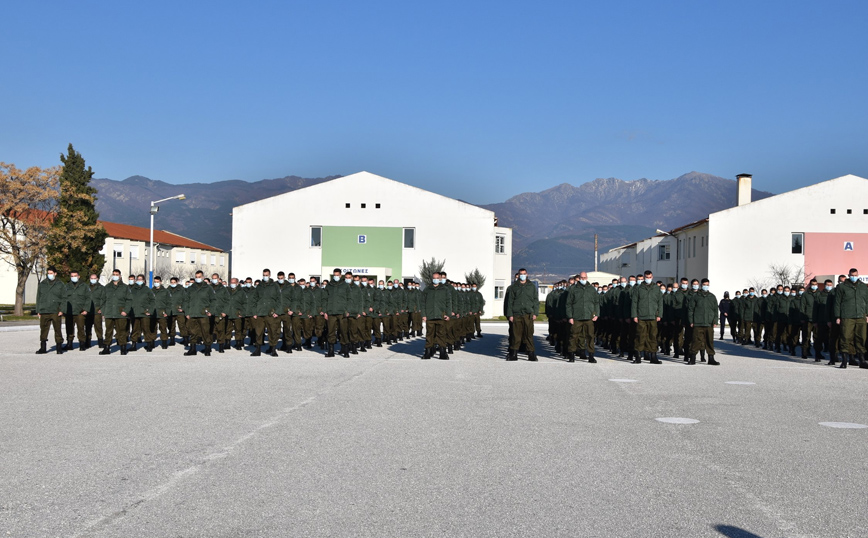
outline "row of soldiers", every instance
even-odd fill
[[[681,280],[680,286],[666,285],[654,281],[652,272],[646,270],[643,274],[615,279],[610,284],[588,283],[584,272],[556,284],[546,299],[545,309],[549,319],[549,342],[571,362],[575,361],[577,350],[580,358],[595,362],[594,349],[598,345],[637,365],[644,360],[654,364],[662,364],[656,353],[670,354],[674,348],[675,359],[683,354],[685,362],[695,365],[697,353],[703,363],[708,352],[708,365],[719,365],[714,356],[713,328],[717,320],[718,304],[707,279]]]
[[[146,285],[144,275],[131,276],[128,285],[122,283],[120,271],[113,271],[110,282],[103,286],[93,274],[87,282],[81,281],[79,273],[72,270],[68,284],[59,280],[55,268],[49,266],[46,279],[39,284],[36,309],[40,317],[40,354],[46,353],[49,330],[53,326],[57,353],[72,349],[76,328],[81,350],[89,349],[94,331],[102,354],[110,354],[112,340],[115,336],[122,355],[136,350],[141,339],[148,353],[155,348],[158,330],[163,350],[175,344],[175,334],[180,335],[189,355],[197,355],[197,345],[202,342],[204,354],[209,356],[214,343],[220,353],[232,348],[232,336],[235,340],[234,349],[241,350],[247,337],[254,347],[253,356],[261,356],[267,333],[269,355],[276,356],[279,349],[287,353],[312,348],[314,337],[321,349],[328,349],[327,356],[335,356],[335,346],[340,341],[342,357],[365,352],[372,347],[422,336],[424,299],[417,283],[370,281],[365,277],[335,270],[331,282],[300,279],[280,271],[274,280],[269,269],[265,269],[261,280],[233,278],[226,282],[214,273],[208,281],[200,270],[191,280],[182,283],[174,276],[167,287],[157,275],[152,289]],[[448,281],[444,272],[441,283],[450,290],[449,319],[437,345],[443,359],[476,335],[481,338],[480,315],[485,302],[475,285]],[[67,344],[63,346],[62,319],[67,321]]]

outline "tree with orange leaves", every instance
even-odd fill
[[[40,264],[44,264],[49,232],[51,228],[58,196],[59,174],[59,167],[43,169],[34,166],[20,171],[15,165],[0,162],[0,259],[14,267],[17,273],[16,296],[14,310],[14,315],[23,315],[25,285],[29,276]]]

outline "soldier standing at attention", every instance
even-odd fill
[[[362,318],[364,322],[364,326],[362,330],[363,336],[362,344],[364,348],[371,349],[372,345],[372,336],[375,320],[378,322],[374,307],[376,287],[372,279],[369,283],[367,276],[361,276],[361,284],[364,302],[363,307],[364,317]],[[379,333],[379,329],[376,331]]]
[[[430,359],[434,353],[435,346],[439,347],[439,359],[448,360],[447,346],[444,329],[452,309],[450,302],[451,298],[446,285],[440,283],[442,274],[435,272],[432,276],[432,285],[426,288],[422,294],[420,307],[422,311],[422,318],[426,325],[425,331],[426,335],[425,349],[422,359]]]
[[[362,339],[362,328],[365,324],[363,319],[364,314],[363,309],[364,293],[361,288],[361,281],[360,276],[354,275],[348,271],[344,277],[350,279],[347,297],[347,314],[346,318],[347,324],[347,332],[349,336],[350,353],[357,356]],[[361,351],[366,352],[366,348],[362,347]]]
[[[280,293],[280,297],[278,315],[278,320],[283,334],[277,334],[273,342],[269,333],[269,345],[286,353],[292,354],[290,342],[292,337],[292,321],[289,312],[291,311],[290,304],[291,299],[285,273],[282,271],[278,271],[276,285]]]
[[[169,326],[169,346],[175,345],[175,329],[177,325],[178,334],[182,337],[182,345],[186,346],[189,341],[189,334],[187,330],[186,319],[183,309],[183,305],[186,292],[186,288],[179,281],[177,277],[171,277],[170,281],[169,290],[171,301],[171,313],[170,320],[174,320]]]
[[[695,364],[695,352],[708,352],[708,365],[720,365],[715,359],[713,326],[718,310],[718,304],[715,296],[709,291],[710,283],[708,279],[702,279],[702,289],[696,293],[689,305],[688,319],[693,330],[693,343],[691,347],[691,355],[688,364]]]
[[[136,351],[139,339],[143,337],[146,351],[151,352],[154,346],[155,336],[151,326],[153,320],[152,315],[154,311],[155,303],[154,295],[150,288],[145,285],[144,275],[139,274],[137,277],[135,286],[131,290],[132,297],[133,301],[132,306],[132,317],[134,321],[131,340],[131,351]]]
[[[840,349],[848,358],[842,357],[840,368],[847,368],[848,362],[853,359],[854,354],[860,368],[868,368],[868,362],[865,358],[866,326],[868,319],[868,287],[859,278],[858,269],[854,268],[849,271],[849,278],[837,286],[835,293],[835,323],[840,326]]]
[[[47,342],[49,329],[53,327],[56,346],[56,354],[63,354],[62,318],[67,310],[67,289],[65,284],[57,279],[56,269],[52,265],[46,270],[47,275],[45,279],[39,283],[37,290],[36,309],[40,322],[40,347],[36,354],[47,354]]]
[[[481,317],[484,313],[485,300],[484,297],[478,289],[477,284],[472,284],[472,292],[476,298],[476,312],[474,316],[474,322],[477,337],[482,338],[483,336],[481,332]]]
[[[121,355],[127,355],[127,346],[128,315],[132,308],[132,295],[129,287],[120,281],[120,270],[113,270],[110,282],[105,286],[104,295],[104,301],[97,307],[105,319],[105,335],[104,346],[100,354],[105,355],[110,354],[110,348],[114,331],[116,332],[117,340]]]
[[[818,287],[816,279],[810,279],[808,290],[800,289],[799,302],[800,315],[802,352],[802,358],[806,360],[809,356],[812,338],[816,339],[816,334],[814,331],[814,305],[818,291]]]
[[[347,297],[351,284],[342,279],[340,269],[335,268],[333,272],[332,281],[328,286],[325,299],[324,318],[327,324],[328,338],[328,351],[325,357],[335,357],[335,346],[340,332],[341,346],[341,355],[348,359],[349,355],[349,340],[347,332]]]
[[[644,358],[654,364],[661,364],[656,355],[657,347],[657,324],[662,316],[662,296],[657,285],[653,283],[653,275],[651,271],[645,271],[643,282],[635,287],[631,308],[631,316],[636,326],[635,350],[636,354],[633,362],[637,364]],[[641,359],[639,353],[643,353]]]
[[[79,341],[79,349],[82,351],[89,347],[89,341],[86,336],[85,327],[85,322],[90,304],[91,304],[90,291],[86,283],[80,281],[80,277],[78,271],[70,271],[70,282],[67,286],[67,343],[66,350],[72,351],[73,347],[73,329],[77,329],[77,334]]]
[[[90,289],[88,312],[85,322],[86,332],[86,343],[89,348],[94,328],[97,336],[97,344],[100,349],[103,347],[104,336],[103,329],[103,318],[102,313],[98,310],[97,305],[101,305],[104,301],[105,295],[104,285],[100,284],[96,274],[91,274],[89,280],[89,291]]]
[[[732,320],[731,316],[733,307],[729,292],[725,290],[723,298],[718,305],[720,320],[720,335],[719,339],[723,341],[726,324],[729,322],[731,335],[733,334],[732,324]]]
[[[159,328],[162,349],[167,349],[169,344],[170,324],[172,321],[172,298],[168,288],[162,286],[162,281],[161,276],[154,276],[154,286],[152,291],[154,295],[155,303],[154,312],[156,320],[156,327]]]
[[[536,288],[527,280],[527,270],[523,268],[519,270],[519,279],[517,283],[513,284],[510,299],[507,305],[507,317],[513,324],[514,337],[509,349],[507,361],[517,361],[518,348],[524,343],[528,352],[528,361],[537,361],[533,339],[534,329],[534,323],[539,306]]]
[[[756,289],[752,287],[742,293],[740,313],[741,325],[740,332],[742,345],[749,345],[759,341],[759,335],[754,322],[759,304],[756,294]]]
[[[196,270],[194,283],[187,290],[184,306],[190,337],[190,348],[184,355],[193,356],[197,355],[197,343],[201,339],[204,345],[204,356],[210,356],[212,337],[210,319],[213,315],[212,309],[216,302],[215,292],[209,284],[204,281],[204,272]]]
[[[276,358],[277,354],[276,346],[280,339],[280,322],[279,317],[281,297],[279,287],[271,278],[270,268],[263,271],[263,277],[250,296],[252,317],[256,341],[254,350],[250,356],[261,356],[261,348],[264,342],[266,327],[268,331],[269,347],[265,353]]]
[[[302,335],[304,340],[303,345],[305,349],[312,349],[312,342],[314,326],[314,318],[318,308],[315,299],[314,292],[304,278],[298,280],[298,285],[301,290],[299,298],[299,306],[301,310],[301,316],[302,320],[301,327]]]
[[[566,318],[570,328],[570,338],[568,343],[567,356],[569,362],[574,362],[577,348],[580,356],[578,357],[591,363],[596,363],[594,352],[595,339],[594,322],[598,319],[599,313],[600,296],[592,286],[588,284],[586,272],[581,272],[577,277],[577,282],[570,288],[566,302]]]
[[[826,280],[824,284],[824,289],[816,293],[815,298],[813,316],[815,335],[815,342],[814,346],[815,358],[815,362],[821,362],[824,358],[821,352],[825,349],[829,351],[831,360],[834,361],[831,355],[831,349],[829,343],[829,329],[831,324],[830,307],[830,303],[832,287],[832,280]],[[834,363],[830,361],[830,365]]]
[[[235,350],[242,350],[245,336],[244,325],[244,321],[248,311],[248,296],[239,285],[238,279],[233,277],[230,281],[229,287],[227,291],[226,300],[223,310],[227,322],[224,344],[224,349],[231,349],[231,338],[233,330],[235,335]]]
[[[227,330],[227,318],[225,310],[225,306],[228,299],[228,288],[222,284],[219,274],[215,273],[211,275],[210,285],[214,294],[214,303],[211,308],[212,316],[210,317],[211,323],[211,331],[218,346],[218,352],[222,354],[227,346],[228,339]]]

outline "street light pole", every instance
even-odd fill
[[[157,204],[175,199],[179,200],[183,200],[187,197],[183,194],[178,195],[160,200],[150,202],[150,207],[149,211],[150,215],[150,232],[149,265],[149,286],[153,288],[154,274],[154,259],[155,255],[154,232],[154,216],[159,210],[159,206],[155,205]]]

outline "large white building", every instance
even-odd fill
[[[638,274],[647,269],[654,271],[655,279],[671,282],[680,277],[710,278],[713,293],[721,297],[724,291],[742,290],[750,286],[760,288],[780,284],[780,275],[787,273],[799,281],[833,279],[854,267],[861,270],[862,280],[868,278],[868,236],[868,179],[853,175],[848,175],[752,202],[750,198],[752,176],[744,174],[738,176],[738,204],[734,207],[710,214],[708,218],[605,253],[601,256],[601,270],[623,275]]]
[[[232,276],[258,278],[263,268],[295,273],[297,278],[330,277],[334,268],[380,279],[418,280],[419,270],[423,260],[445,260],[445,268],[451,281],[465,281],[465,274],[477,269],[487,278],[481,291],[486,301],[486,316],[502,315],[503,292],[512,279],[512,230],[498,226],[494,212],[367,172],[362,172],[233,208]]]

